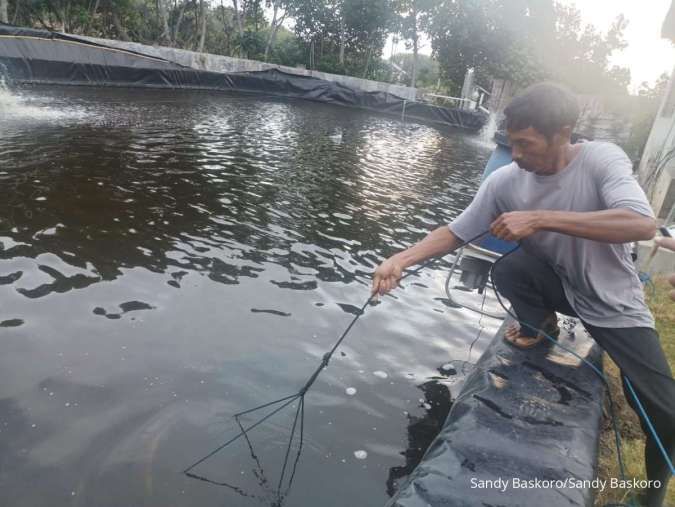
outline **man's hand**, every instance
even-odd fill
[[[401,264],[394,255],[380,264],[374,274],[371,294],[376,294],[383,295],[397,287],[402,274],[403,269]]]
[[[531,235],[539,230],[540,214],[538,211],[516,211],[504,213],[499,216],[492,224],[490,230],[491,234],[498,238],[508,241],[518,241]]]
[[[659,246],[670,250],[675,251],[675,238],[661,237],[653,239],[655,243]],[[675,274],[671,274],[668,278],[669,282],[670,282],[671,286],[675,287]],[[675,301],[675,290],[671,290],[669,295],[670,295],[671,300]]]
[[[654,239],[654,243],[661,247],[668,249],[672,251],[675,251],[675,238],[663,237],[659,237]]]

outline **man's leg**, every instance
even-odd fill
[[[527,253],[521,248],[499,260],[495,265],[493,275],[496,288],[501,295],[508,299],[520,321],[528,324],[534,328],[542,328],[556,311],[571,316],[577,316],[567,300],[560,279],[548,264],[535,256]],[[520,337],[532,339],[538,335],[537,331],[528,326],[522,325],[519,333]]]
[[[623,378],[628,377],[643,407],[672,461],[675,460],[675,381],[655,330],[646,327],[626,328],[598,328],[585,323],[586,328],[594,339],[609,355],[620,369],[624,386],[624,392],[628,402],[638,415],[643,431],[646,435],[645,464],[648,480],[661,482],[661,488],[651,488],[647,491],[645,499],[647,507],[662,507],[671,472],[636,404]]]

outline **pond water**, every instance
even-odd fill
[[[290,406],[250,433],[253,452],[243,440],[201,464],[194,472],[234,487],[221,487],[184,476],[182,470],[237,432],[233,414],[298,391],[368,297],[371,271],[387,256],[421,239],[429,230],[454,218],[470,201],[492,148],[477,137],[323,104],[260,97],[122,89],[33,88],[16,95],[0,90],[0,504],[9,506],[153,506],[271,506],[295,410]],[[462,376],[443,364],[468,358],[469,345],[483,329],[469,359],[475,361],[494,333],[495,323],[443,304],[447,263],[425,270],[365,312],[305,398],[302,452],[284,506],[382,505],[419,458],[445,416]]]

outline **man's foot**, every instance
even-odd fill
[[[519,349],[527,349],[535,347],[544,340],[546,340],[544,334],[540,333],[536,337],[522,336],[520,326],[518,323],[514,323],[508,327],[504,335],[504,340],[506,343]],[[557,316],[553,314],[546,319],[542,325],[542,329],[546,334],[555,339],[557,339],[560,332],[557,322]]]

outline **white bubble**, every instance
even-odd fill
[[[444,371],[450,371],[454,369],[453,365],[451,363],[447,363],[443,365],[442,364],[441,369]]]
[[[384,379],[388,377],[388,375],[386,372],[378,370],[378,371],[373,372],[373,376],[374,375],[380,378]]]
[[[354,456],[358,459],[362,460],[367,458],[367,452],[364,450],[356,450],[358,451],[354,451]]]
[[[430,410],[432,408],[430,404],[426,403],[424,403],[423,406],[425,409]]]
[[[346,394],[350,396],[354,396],[357,392],[356,388],[350,387],[345,390]]]

